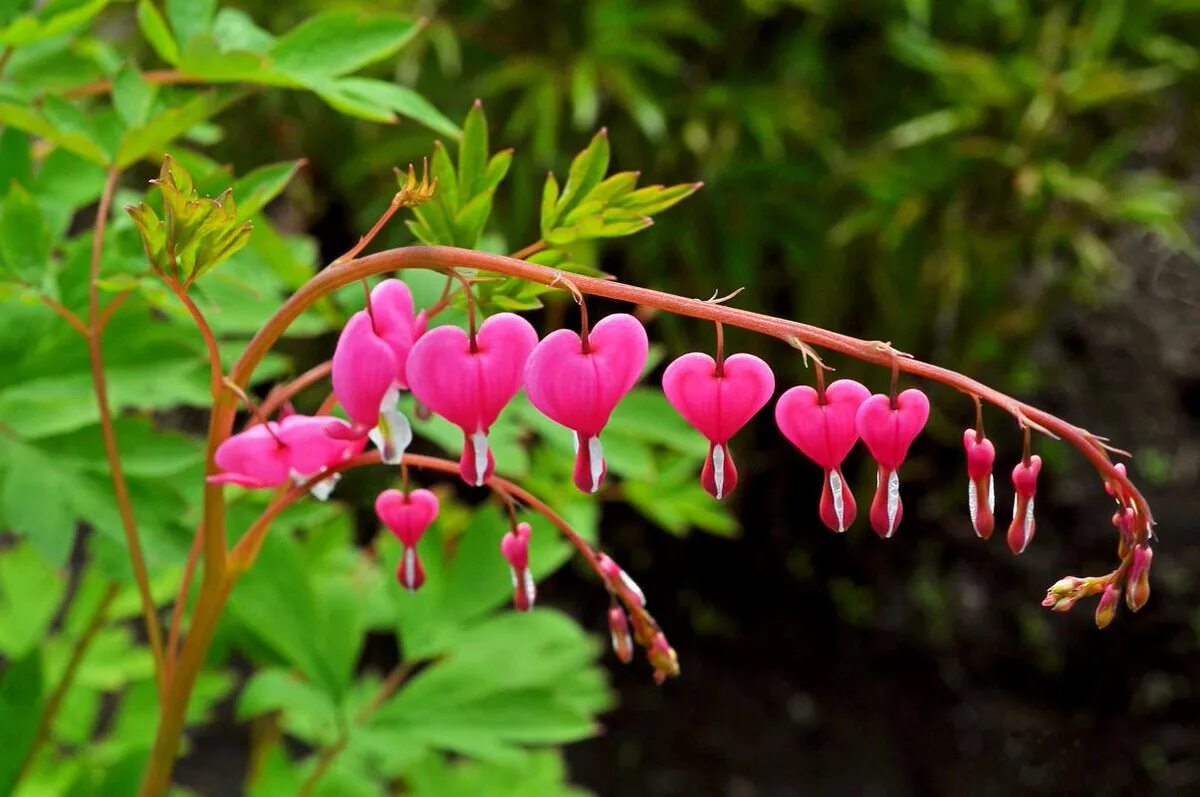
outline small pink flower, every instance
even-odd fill
[[[1021,554],[1031,541],[1035,532],[1034,506],[1037,487],[1037,479],[1042,463],[1040,456],[1034,455],[1027,461],[1020,461],[1012,470],[1012,481],[1015,491],[1013,507],[1013,518],[1007,533],[1008,545],[1014,554]]]
[[[855,521],[856,505],[852,492],[847,488],[840,467],[859,438],[855,420],[859,408],[869,395],[868,389],[856,381],[842,378],[825,388],[823,400],[814,388],[807,386],[796,386],[785,392],[776,404],[775,417],[777,425],[786,438],[806,456],[825,471],[818,514],[827,527],[836,532],[843,532]]]
[[[529,544],[531,536],[531,526],[523,521],[501,539],[500,551],[509,564],[514,592],[513,607],[519,611],[528,611],[532,608],[536,598],[536,584],[529,568]]]
[[[353,314],[339,336],[332,362],[332,382],[335,395],[353,422],[351,428],[340,433],[352,437],[361,437],[369,434],[381,451],[381,459],[388,464],[398,464],[412,437],[411,427],[407,419],[396,407],[400,390],[406,388],[406,365],[410,348],[426,327],[424,312],[414,317],[412,297],[406,284],[396,279],[387,279],[372,289],[370,308]]]
[[[1105,588],[1099,601],[1095,615],[1095,621],[1098,628],[1104,630],[1114,619],[1117,607],[1122,591],[1110,582]]]
[[[252,489],[279,486],[289,482],[301,484],[361,452],[366,440],[338,439],[333,434],[348,430],[346,422],[330,417],[315,417],[292,414],[282,420],[257,424],[225,440],[217,449],[214,458],[220,472],[206,478],[210,484],[233,484]],[[337,478],[336,474],[312,487],[313,494],[322,500],[327,497]]]
[[[414,490],[407,494],[395,489],[388,489],[379,494],[375,502],[376,515],[402,544],[402,555],[397,571],[397,579],[408,591],[415,591],[424,583],[425,574],[416,549],[417,544],[439,512],[439,503],[435,494],[425,489]]]
[[[989,539],[994,529],[994,511],[995,501],[994,480],[992,471],[995,457],[994,447],[990,440],[980,435],[976,429],[966,429],[963,435],[963,441],[966,453],[969,482],[968,489],[968,504],[972,525],[977,535],[984,540]]]
[[[609,610],[608,615],[611,643],[615,654],[621,662],[627,664],[633,660],[633,640],[630,632],[628,620],[625,611],[614,601]]]
[[[415,397],[427,407],[463,430],[464,442],[459,474],[469,485],[482,486],[494,471],[494,458],[488,445],[487,433],[501,411],[520,389],[527,359],[537,343],[537,334],[527,320],[513,313],[501,313],[490,317],[480,326],[473,342],[464,330],[454,326],[438,327],[422,335],[410,351],[407,369],[408,382]]]
[[[890,538],[898,528],[903,512],[899,489],[898,470],[906,457],[909,447],[924,427],[929,415],[929,401],[922,391],[914,388],[903,391],[892,401],[887,395],[877,394],[870,397],[861,404],[856,415],[856,429],[878,464],[876,491],[870,509],[871,526],[882,539]]]
[[[701,475],[701,483],[709,493],[719,500],[732,491],[737,484],[737,471],[727,443],[768,401],[774,390],[774,376],[769,366],[761,359],[751,354],[735,354],[723,360],[720,375],[715,360],[706,353],[692,352],[677,358],[665,370],[662,381],[663,393],[679,414],[708,439],[710,444]]]
[[[596,492],[603,481],[606,470],[599,435],[617,404],[639,379],[648,351],[648,338],[640,321],[628,314],[615,314],[606,317],[593,327],[588,335],[586,348],[580,335],[570,330],[556,330],[540,342],[530,356],[525,371],[525,385],[530,402],[547,417],[575,432],[576,458],[574,482],[583,492]]]
[[[1126,578],[1126,602],[1129,609],[1136,612],[1143,608],[1150,596],[1149,576],[1153,555],[1152,549],[1147,545],[1136,545],[1133,550],[1131,563]]]

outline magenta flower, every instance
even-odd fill
[[[1013,518],[1007,533],[1008,545],[1014,554],[1021,554],[1031,541],[1035,531],[1034,507],[1038,476],[1042,463],[1040,456],[1034,455],[1016,464],[1012,472],[1012,481],[1015,492],[1013,506]]]
[[[501,539],[500,551],[509,564],[510,568],[514,593],[514,608],[520,611],[528,611],[532,608],[536,598],[536,584],[529,568],[529,544],[531,536],[531,526],[523,521]]]
[[[371,292],[369,309],[355,313],[342,330],[332,361],[332,382],[335,395],[352,420],[352,426],[343,433],[354,438],[368,435],[380,450],[382,462],[397,464],[413,437],[408,419],[396,408],[400,390],[407,388],[406,363],[413,343],[422,333],[426,323],[424,313],[414,316],[412,297],[407,285],[400,280],[388,279],[378,284]]]
[[[360,453],[366,440],[340,439],[334,434],[344,434],[349,428],[345,421],[330,417],[315,417],[293,414],[281,420],[257,424],[226,439],[216,450],[214,459],[221,472],[208,476],[207,481],[214,484],[233,484],[252,489],[280,486],[289,482],[301,484]],[[338,479],[337,473],[311,487],[312,494],[322,500],[326,499]]]
[[[564,329],[553,332],[540,342],[530,356],[525,369],[525,385],[530,402],[548,418],[574,431],[576,451],[574,482],[583,492],[596,492],[603,481],[606,470],[599,435],[617,404],[639,379],[648,351],[648,338],[640,321],[628,314],[615,314],[606,317],[593,327],[585,339],[575,332]]]
[[[794,387],[785,392],[776,404],[775,415],[777,425],[786,438],[806,456],[825,471],[818,514],[827,527],[836,532],[843,532],[854,522],[857,507],[852,493],[847,487],[840,467],[857,441],[856,414],[870,393],[866,387],[854,380],[842,379],[834,382],[825,389],[823,399],[815,388],[807,386]]]
[[[435,494],[423,488],[406,493],[392,488],[379,493],[375,502],[375,510],[378,517],[402,544],[402,555],[397,570],[397,581],[409,591],[415,591],[424,583],[425,574],[416,549],[417,544],[439,512],[439,503]]]
[[[856,426],[859,435],[878,464],[876,491],[869,512],[872,527],[881,538],[890,538],[898,528],[903,511],[899,490],[898,470],[906,457],[909,447],[923,428],[929,416],[929,402],[923,391],[913,388],[902,392],[893,399],[883,394],[876,394],[863,401],[856,414]]]
[[[537,334],[527,320],[513,313],[500,313],[485,320],[472,340],[464,330],[454,326],[437,327],[421,336],[409,353],[407,372],[409,386],[415,397],[428,408],[463,429],[464,443],[460,464],[460,474],[469,485],[482,486],[493,472],[495,464],[487,439],[487,432],[504,407],[520,389],[527,359],[537,343]]]
[[[963,436],[963,442],[966,453],[969,482],[968,489],[968,504],[972,525],[977,535],[983,539],[989,539],[994,529],[994,511],[995,499],[994,480],[992,471],[995,457],[994,445],[990,441],[975,429],[965,429]]]
[[[701,475],[701,483],[708,492],[719,500],[734,490],[737,483],[737,471],[727,443],[768,401],[774,390],[774,376],[769,366],[762,359],[750,354],[735,354],[723,360],[719,369],[715,360],[706,353],[692,352],[677,358],[665,370],[662,381],[663,393],[679,414],[708,439],[710,444]]]

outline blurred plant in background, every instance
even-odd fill
[[[745,302],[758,309],[893,342],[984,378],[1002,377],[1030,391],[1045,383],[1028,345],[1060,302],[1102,303],[1133,277],[1112,244],[1126,230],[1150,233],[1164,250],[1194,251],[1186,227],[1196,155],[1178,142],[1195,139],[1200,7],[1186,0],[1057,3],[781,0],[544,2],[534,11],[511,2],[263,3],[56,1],[0,9],[0,262],[3,266],[0,398],[0,523],[11,532],[0,547],[0,704],[10,721],[0,732],[0,787],[23,795],[131,793],[141,775],[158,712],[153,659],[132,621],[140,610],[94,401],[87,345],[49,306],[86,316],[94,207],[112,170],[123,172],[115,207],[158,198],[137,188],[169,148],[208,197],[232,185],[231,223],[252,222],[253,234],[192,295],[212,325],[227,363],[287,294],[367,229],[395,191],[391,167],[420,160],[439,136],[433,167],[445,177],[464,130],[454,121],[481,96],[492,122],[487,154],[517,148],[503,189],[437,196],[455,242],[499,253],[540,245],[542,263],[703,296],[748,285]],[[256,567],[237,589],[198,683],[188,720],[198,727],[232,705],[251,730],[247,790],[259,795],[296,794],[319,769],[318,794],[381,794],[380,781],[403,780],[414,794],[571,793],[556,745],[594,733],[597,714],[611,704],[593,640],[561,613],[499,614],[509,592],[503,568],[485,568],[507,523],[495,507],[469,508],[447,491],[435,537],[453,556],[427,559],[431,583],[414,599],[391,588],[388,556],[372,549],[378,526],[337,504],[291,508],[279,519]],[[199,515],[203,417],[213,386],[186,310],[147,270],[134,220],[113,213],[101,262],[101,303],[119,302],[103,333],[109,395],[156,606],[174,599]],[[736,517],[711,503],[694,479],[705,449],[656,392],[643,387],[618,408],[604,442],[625,502],[667,532],[736,533]],[[584,146],[612,148],[618,169],[639,168],[651,183],[707,186],[688,205],[656,219],[655,234],[605,241],[640,229],[647,205],[611,209],[606,228],[575,230],[545,179]],[[492,432],[498,461],[594,539],[601,509],[570,491],[569,442],[520,399]],[[258,367],[256,381],[295,375],[327,356],[333,332],[362,299],[347,289],[292,325],[289,345]],[[851,624],[870,624],[881,595],[849,577],[831,580],[828,599]],[[935,619],[949,589],[931,574],[938,552],[921,551],[910,589]],[[546,301],[551,324],[569,305],[536,289],[499,294],[481,286],[492,306],[526,310]],[[248,493],[230,507],[231,528],[246,528],[264,504]],[[454,446],[459,432],[438,418],[416,426],[427,442]],[[380,244],[430,237],[433,220],[418,218],[413,230],[385,228]],[[342,486],[355,505],[383,484],[366,474]],[[437,301],[442,278],[411,281],[420,306]],[[935,418],[930,431],[955,446],[959,419]],[[546,576],[566,560],[565,544],[537,556]],[[669,349],[682,348],[679,321],[663,320]],[[717,628],[727,621],[701,606],[693,611]],[[322,397],[312,390],[296,400],[312,409]],[[645,565],[654,545],[635,543]]]

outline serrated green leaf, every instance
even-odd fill
[[[542,193],[540,216],[540,228],[544,237],[553,227],[557,219],[557,206],[559,191],[559,187],[553,172],[547,174]]]
[[[323,82],[314,84],[323,98],[338,110],[375,121],[394,122],[398,115],[411,119],[449,137],[456,138],[461,134],[458,127],[418,93],[406,87],[393,83],[374,79],[357,77],[345,77],[327,84]]]
[[[306,162],[302,160],[277,163],[256,168],[236,181],[232,187],[232,196],[238,201],[238,212],[236,217],[239,221],[249,219],[260,211],[284,190],[287,185]]]
[[[212,25],[212,36],[227,51],[242,51],[265,55],[274,44],[275,39],[273,35],[256,24],[251,17],[241,10],[233,8],[220,8]]]
[[[45,562],[57,566],[66,558],[75,535],[75,513],[66,500],[71,488],[67,480],[69,476],[40,451],[30,446],[13,442],[4,447],[7,469],[3,484],[3,504],[7,528],[22,533]],[[47,500],[47,496],[54,496],[53,500]]]
[[[610,150],[606,131],[602,129],[592,139],[587,148],[576,157],[571,164],[561,197],[556,208],[560,218],[571,211],[577,204],[585,199],[589,192],[601,182],[608,168]]]
[[[408,18],[392,14],[367,14],[344,10],[333,10],[311,17],[277,40],[271,52],[275,69],[291,75],[333,77],[348,74],[397,52],[414,37],[420,28]]]
[[[235,100],[237,95],[225,92],[208,91],[193,97],[182,105],[167,109],[157,114],[142,125],[130,129],[122,136],[116,157],[116,166],[124,168],[148,156],[157,155],[170,143],[201,122],[214,116]]]
[[[458,167],[459,190],[463,201],[469,201],[483,190],[489,146],[488,127],[482,104],[477,100],[468,113],[463,128],[463,135],[460,143]]]
[[[82,0],[74,3],[46,3],[34,13],[22,15],[0,30],[0,43],[9,47],[19,47],[52,38],[85,24],[105,7],[110,0]]]
[[[40,287],[50,264],[50,255],[52,242],[50,229],[34,197],[21,184],[13,183],[0,209],[0,266],[15,279],[31,286]]]
[[[169,28],[165,19],[152,0],[139,0],[137,10],[137,20],[142,33],[160,58],[173,65],[178,64],[180,59],[180,53],[178,45]]]
[[[136,127],[145,123],[152,107],[157,91],[156,87],[147,82],[134,66],[127,66],[114,78],[112,95],[114,107],[128,127]]]

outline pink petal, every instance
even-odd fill
[[[678,357],[665,370],[662,382],[664,393],[671,404],[689,423],[713,443],[725,443],[760,410],[774,391],[774,376],[769,366],[757,356],[741,353],[730,356],[723,362],[723,376],[717,377],[715,360],[707,354],[695,352]]]
[[[413,300],[408,285],[397,279],[387,279],[378,284],[371,292],[371,305],[374,315],[376,333],[391,347],[396,367],[393,383],[402,388],[407,388],[406,373],[407,358],[413,344],[424,328],[425,319],[423,315],[419,318],[414,317]]]
[[[213,459],[221,472],[222,481],[212,483],[233,483],[251,487],[277,486],[286,483],[291,478],[287,447],[280,446],[270,432],[279,433],[280,424],[269,421],[271,431],[261,423],[228,438],[218,446]]]
[[[777,425],[786,438],[806,456],[825,470],[837,470],[850,452],[858,438],[855,420],[859,408],[869,394],[867,388],[854,380],[842,379],[834,382],[825,389],[825,404],[819,403],[817,391],[809,386],[797,386],[786,391],[777,402],[775,412]]]
[[[362,451],[366,443],[366,438],[348,438],[344,436],[349,430],[349,425],[339,419],[326,416],[317,417],[298,415],[293,415],[281,422],[279,434],[287,449],[287,457],[290,468],[301,475],[308,476],[314,475],[326,468],[340,463]]]
[[[929,402],[924,393],[913,387],[900,393],[896,398],[894,409],[888,395],[875,394],[861,404],[856,416],[856,425],[858,433],[878,463],[887,470],[897,470],[906,457],[909,447],[923,428],[929,416]]]
[[[332,361],[332,386],[338,401],[358,427],[369,429],[377,424],[382,398],[392,386],[396,378],[397,368],[392,348],[374,332],[370,316],[365,310],[353,314],[341,332]]]
[[[605,317],[589,332],[589,353],[583,354],[580,336],[571,330],[559,330],[548,335],[531,353],[525,370],[525,386],[531,403],[547,417],[587,437],[598,436],[614,408],[639,378],[648,353],[648,338],[640,321],[628,314],[616,314]]]
[[[438,514],[439,504],[437,497],[430,490],[418,489],[406,494],[393,488],[380,493],[375,502],[375,510],[378,517],[406,547],[414,547]]]

